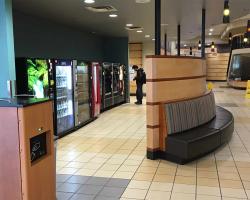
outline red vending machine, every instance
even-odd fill
[[[100,64],[96,62],[93,62],[92,65],[92,117],[96,118],[100,113],[101,105],[101,92],[100,73]]]

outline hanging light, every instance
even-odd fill
[[[230,13],[229,4],[229,0],[225,0],[224,3],[223,19],[223,23],[229,23],[230,21]]]
[[[198,46],[198,50],[202,49],[201,48],[201,41],[199,40]]]
[[[232,33],[230,31],[229,36],[229,41],[228,41],[230,45],[232,41]]]
[[[212,42],[211,47],[211,52],[214,52],[215,50],[215,46],[214,42]]]
[[[248,42],[248,36],[246,32],[244,35],[244,37],[243,42],[246,43]]]

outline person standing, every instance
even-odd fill
[[[137,65],[133,65],[132,69],[136,72],[136,74],[133,80],[136,81],[136,88],[137,86],[136,93],[136,97],[137,101],[135,103],[136,105],[140,105],[142,104],[143,96],[143,84],[147,83],[146,82],[146,75],[143,69],[138,67]]]

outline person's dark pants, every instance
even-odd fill
[[[137,100],[138,103],[142,103],[143,95],[143,84],[137,84],[136,96]]]

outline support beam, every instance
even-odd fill
[[[165,32],[164,39],[164,52],[166,56],[167,54],[167,34]]]
[[[201,57],[204,58],[205,58],[205,37],[206,21],[206,11],[203,7],[202,12],[202,27],[201,42]]]
[[[181,41],[181,28],[180,23],[177,27],[177,55],[180,56]]]
[[[161,0],[155,0],[155,55],[160,55],[161,51]]]
[[[12,0],[1,0],[0,3],[0,56],[0,67],[1,71],[0,76],[0,98],[5,97],[10,97],[9,94],[8,90],[7,83],[8,80],[12,80],[12,81],[16,79],[15,70],[15,65],[14,44],[13,28],[12,9]],[[14,83],[13,86],[12,91],[14,88]]]

